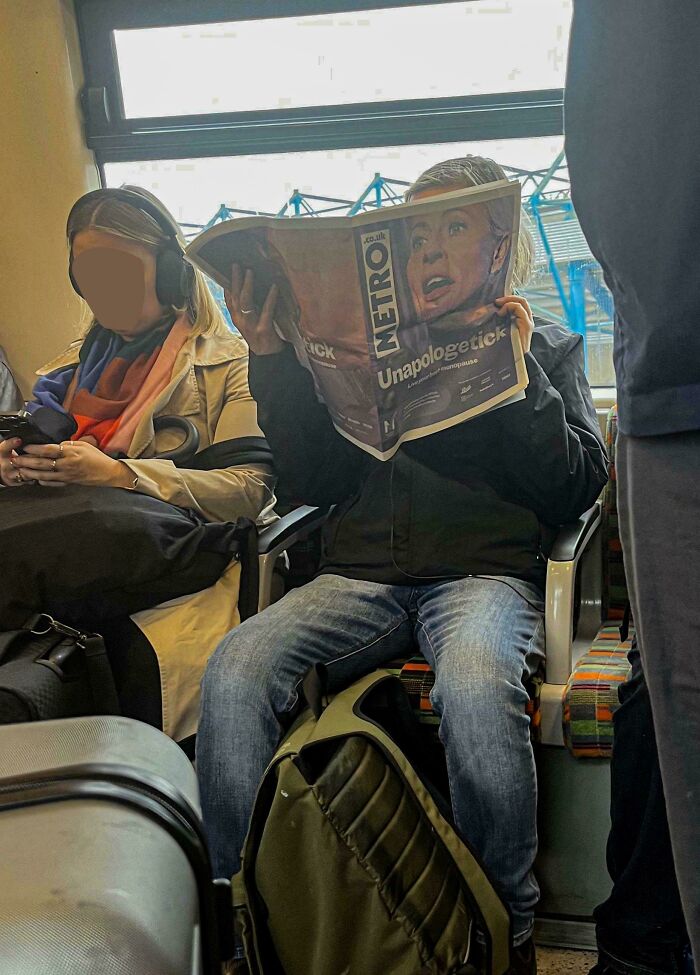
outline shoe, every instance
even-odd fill
[[[611,963],[605,960],[599,960],[597,964],[589,971],[588,975],[625,975],[634,975],[638,973],[642,975],[650,970],[647,968],[637,968],[632,964],[625,964],[625,968],[617,968]],[[677,971],[686,975],[693,975],[694,971],[692,960],[688,955],[686,949],[681,957],[679,957],[677,963],[679,966]]]
[[[589,971],[588,975],[621,975],[621,970],[612,966],[610,963],[600,961]],[[629,969],[628,971],[632,972],[637,971],[636,969]]]
[[[537,975],[537,967],[535,946],[532,937],[517,947],[514,947],[511,952],[511,966],[508,970],[507,975]]]
[[[637,969],[633,967],[622,969],[615,967],[609,962],[599,960],[597,964],[589,971],[588,975],[625,975],[625,973],[638,973],[638,975],[643,975],[642,969]],[[645,973],[649,969],[644,969]]]

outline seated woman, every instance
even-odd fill
[[[244,516],[259,522],[268,519],[274,502],[271,471],[252,465],[213,470],[183,470],[156,455],[175,447],[183,435],[169,428],[154,432],[154,418],[170,414],[190,418],[199,432],[200,448],[245,436],[260,436],[254,404],[247,385],[247,347],[227,326],[200,272],[184,261],[182,236],[174,219],[154,197],[139,188],[102,189],[83,196],[74,206],[67,221],[71,282],[94,314],[86,334],[41,370],[28,411],[44,407],[63,415],[68,433],[64,442],[23,448],[17,440],[0,441],[0,482],[9,489],[35,482],[48,489],[68,484],[118,487],[139,492],[194,511],[211,521],[230,521]],[[199,680],[209,651],[237,619],[236,607],[240,565],[233,563],[213,588],[136,615],[134,619],[153,645],[160,663],[164,729],[178,739],[192,732],[197,713]],[[195,635],[194,616],[206,626]]]

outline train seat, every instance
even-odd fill
[[[618,706],[618,689],[629,673],[628,655],[635,631],[621,634],[620,627],[625,617],[628,599],[617,519],[615,462],[617,415],[615,406],[607,417],[606,442],[610,459],[610,479],[603,493],[600,535],[601,569],[601,614],[597,631],[585,652],[576,659],[564,688],[559,688],[559,716],[557,720],[566,748],[543,745],[537,749],[539,800],[539,851],[536,869],[541,891],[536,933],[540,943],[569,947],[595,947],[594,929],[590,919],[593,908],[607,897],[611,886],[604,858],[609,827],[610,775],[609,761],[613,743],[613,715]],[[582,586],[581,604],[588,598]],[[555,690],[544,687],[543,695]]]
[[[613,715],[618,705],[618,689],[629,673],[628,655],[634,635],[634,627],[624,625],[626,612],[629,605],[618,526],[616,497],[615,446],[617,430],[617,412],[614,406],[607,416],[606,440],[610,461],[609,467],[610,479],[603,494],[602,526],[603,584],[602,596],[603,624],[586,654],[580,658],[567,683],[564,694],[563,713],[564,740],[572,755],[578,758],[609,758],[612,750],[613,736]]]

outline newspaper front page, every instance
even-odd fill
[[[496,314],[495,299],[509,293],[513,259],[519,227],[520,189],[518,182],[501,182],[431,196],[412,203],[342,218],[301,219],[244,217],[218,224],[196,238],[187,249],[187,258],[224,287],[230,287],[232,264],[253,270],[256,307],[260,308],[273,282],[279,287],[274,323],[281,336],[294,346],[299,361],[312,372],[317,393],[339,433],[380,460],[390,459],[402,443],[449,427],[524,395],[527,373],[516,327]]]

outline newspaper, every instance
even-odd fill
[[[339,433],[380,460],[389,460],[403,442],[422,437],[469,419],[524,395],[527,373],[516,327],[505,317],[496,316],[495,298],[509,293],[512,262],[519,228],[520,184],[504,181],[468,189],[436,194],[418,201],[351,217],[307,219],[244,217],[217,224],[190,242],[185,256],[223,287],[230,288],[232,263],[254,271],[255,306],[260,309],[273,282],[279,287],[274,323],[281,337],[293,345],[300,362],[312,373],[318,397],[324,402]]]

